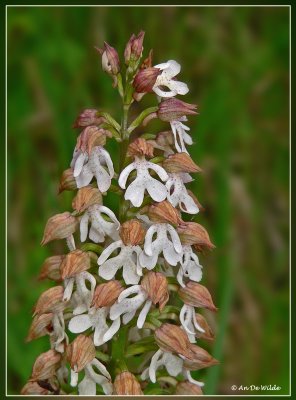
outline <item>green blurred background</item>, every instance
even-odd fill
[[[99,8],[75,8],[8,7],[8,242],[8,394],[17,394],[28,378],[35,358],[39,353],[48,349],[48,338],[43,338],[28,344],[24,342],[31,322],[32,307],[43,290],[52,284],[38,282],[36,278],[45,257],[65,251],[59,242],[44,247],[40,246],[44,225],[49,217],[70,208],[72,193],[57,195],[58,181],[63,170],[68,168],[76,138],[71,126],[80,109],[103,107],[115,117],[120,119],[120,102],[108,76],[103,73],[94,45],[101,46],[105,39],[122,54],[127,40],[134,31],[146,30],[145,51],[154,48],[154,64],[174,58],[183,65],[178,79],[189,83],[190,93],[183,100],[198,104],[199,116],[190,120],[191,132],[196,144],[190,148],[192,156],[204,171],[191,186],[206,210],[195,219],[206,226],[216,246],[215,251],[200,258],[204,268],[204,282],[210,290],[219,309],[216,316],[208,316],[217,336],[210,350],[222,364],[198,375],[206,379],[206,394],[289,394],[289,266],[288,262],[289,214],[289,9],[270,7],[221,7]],[[277,385],[283,388],[276,392],[232,392],[231,385]],[[143,101],[145,106],[154,104],[154,98],[148,94]]]

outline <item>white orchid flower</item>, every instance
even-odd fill
[[[146,160],[144,156],[140,157],[136,156],[135,161],[128,165],[121,173],[118,181],[119,185],[122,189],[126,189],[126,182],[130,174],[133,170],[137,170],[137,176],[135,180],[129,185],[125,192],[125,199],[130,201],[135,207],[140,207],[143,201],[145,191],[146,189],[150,196],[154,201],[160,202],[166,198],[166,190],[165,185],[149,175],[149,169],[151,169],[156,172],[156,173],[162,181],[166,181],[168,179],[168,175],[164,169],[158,165]]]
[[[71,164],[71,168],[73,169],[73,175],[76,181],[77,187],[80,188],[88,185],[91,181],[94,176],[96,177],[98,187],[101,192],[106,192],[109,188],[111,184],[111,180],[114,175],[114,169],[112,160],[108,152],[104,148],[100,146],[95,146],[91,152],[89,156],[87,151],[83,151],[75,148]]]
[[[119,269],[123,267],[123,278],[126,284],[137,284],[142,276],[142,269],[138,261],[138,257],[142,250],[140,246],[124,245],[121,239],[117,241],[112,243],[103,251],[98,259],[99,271],[99,275],[104,279],[109,280],[113,279]],[[120,253],[116,257],[109,258],[110,256],[116,249],[120,249]]]
[[[64,281],[64,287],[65,285],[63,300],[66,301],[72,300],[73,306],[73,314],[75,315],[80,314],[84,312],[89,309],[93,296],[96,285],[96,280],[94,276],[88,272],[84,271],[72,277],[66,278]],[[76,284],[76,292],[72,295],[74,287],[74,284]],[[88,282],[91,288],[88,288],[86,284]]]
[[[159,254],[162,252],[165,259],[169,264],[175,266],[180,261],[182,253],[182,247],[179,236],[174,228],[170,224],[164,223],[157,224],[153,224],[148,230],[145,237],[144,249],[140,255],[139,259],[141,266],[146,268],[150,270],[154,268],[157,262]],[[156,238],[153,242],[153,238],[156,233]],[[169,234],[171,239],[169,239],[168,234]]]
[[[187,118],[188,117],[184,116],[176,120],[170,122],[171,128],[173,133],[175,145],[177,152],[185,152],[188,154],[185,144],[192,145],[193,143],[191,136],[185,131],[190,131],[190,128],[186,126],[183,122],[187,121]]]
[[[189,174],[177,173],[169,173],[169,178],[166,183],[167,191],[168,191],[167,198],[170,203],[175,207],[178,206],[184,212],[191,214],[196,214],[200,211],[198,207],[191,196],[188,193],[183,181],[188,182],[187,175],[189,175],[190,179],[189,181],[193,181],[192,180]]]
[[[58,352],[62,353],[65,351],[64,340],[68,345],[69,340],[67,335],[65,331],[65,325],[63,312],[57,312],[53,314],[52,322],[53,330],[50,335],[50,337],[51,347],[55,349]]]
[[[78,389],[79,395],[89,395],[96,396],[96,386],[97,384],[101,385],[105,394],[108,395],[112,394],[113,388],[111,381],[111,377],[104,365],[99,361],[95,358],[84,367],[85,376],[83,379],[78,385]],[[77,386],[78,380],[78,372],[71,370],[71,381],[70,383],[72,387]],[[94,370],[94,366],[99,373]]]
[[[97,309],[93,307],[89,309],[88,314],[81,314],[73,317],[69,322],[68,329],[73,333],[80,333],[85,331],[91,327],[94,331],[94,345],[99,346],[106,342],[106,337],[109,341],[108,337],[111,338],[118,330],[120,326],[120,318],[115,319],[109,328],[106,321],[109,313],[110,307],[101,307]],[[108,331],[108,336],[104,336]]]
[[[117,303],[111,306],[110,313],[110,319],[115,320],[122,315],[122,320],[123,324],[127,324],[135,315],[138,309],[144,304],[144,306],[141,311],[138,317],[137,324],[137,328],[141,329],[145,323],[146,317],[150,309],[152,302],[148,297],[147,293],[143,289],[141,285],[134,285],[121,292],[118,298]],[[136,294],[136,296],[129,298],[128,296],[133,295],[131,294]]]
[[[155,65],[155,68],[159,68],[162,72],[157,78],[152,90],[159,96],[165,98],[173,97],[179,94],[184,95],[188,93],[189,89],[186,83],[177,81],[173,79],[180,72],[181,68],[180,64],[173,60],[169,60],[168,62]],[[168,88],[168,91],[163,90],[162,87]]]
[[[202,278],[202,267],[199,262],[198,256],[194,253],[191,246],[187,245],[183,247],[182,257],[180,263],[181,265],[177,275],[177,277],[178,283],[182,286],[180,287],[184,287],[186,286],[183,280],[184,276],[185,277],[192,281],[199,282]]]
[[[87,235],[93,242],[98,243],[105,241],[105,235],[109,236],[114,240],[118,240],[119,238],[118,230],[120,225],[114,213],[108,208],[98,204],[96,204],[89,207],[85,212],[81,218],[80,223],[80,228],[81,242],[83,242],[87,239]],[[106,221],[101,214],[106,214],[113,222]],[[88,227],[89,221],[91,225],[89,230]]]
[[[196,341],[195,337],[196,331],[196,330],[200,332],[201,333],[205,333],[205,331],[199,324],[197,320],[194,307],[184,304],[180,312],[180,321],[183,327],[186,332],[191,343],[195,343]]]

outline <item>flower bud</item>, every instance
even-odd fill
[[[148,57],[144,59],[140,66],[140,70],[150,68],[152,67],[153,51],[153,50],[152,48],[149,52]]]
[[[205,228],[201,225],[197,223],[193,222],[184,222],[180,224],[177,230],[181,241],[184,245],[197,245],[201,249],[212,249],[215,247],[211,242],[208,233]]]
[[[113,305],[117,300],[119,296],[119,295],[123,290],[124,289],[121,285],[119,281],[115,280],[114,280],[109,281],[109,282],[97,285],[94,294],[91,306],[97,308],[105,307],[109,307]]]
[[[43,280],[47,278],[57,282],[62,280],[60,273],[60,266],[65,256],[66,255],[59,255],[55,256],[52,256],[47,258],[44,262],[41,268],[41,270],[38,278],[39,280]]]
[[[124,56],[126,65],[129,65],[130,62],[132,62],[136,61],[141,57],[143,49],[143,43],[145,32],[141,31],[138,35],[139,36],[135,36],[133,33],[127,44],[124,52]]]
[[[119,73],[120,69],[120,63],[117,51],[107,43],[105,41],[104,43],[104,49],[98,49],[96,48],[100,53],[102,56],[102,67],[104,71],[111,75],[116,75]]]
[[[50,391],[39,386],[38,382],[30,381],[26,383],[26,385],[22,388],[21,393],[21,395],[38,395],[40,396],[53,394]]]
[[[142,225],[140,221],[136,219],[132,219],[123,223],[120,227],[119,234],[125,246],[134,246],[138,245],[142,243],[145,237],[145,230]]]
[[[64,279],[72,277],[76,275],[89,269],[90,267],[90,259],[89,255],[85,252],[78,249],[77,249],[73,251],[72,251],[66,255],[60,267],[61,275],[62,279]]]
[[[52,321],[53,315],[52,313],[49,313],[45,314],[37,315],[33,320],[30,328],[29,333],[26,339],[27,342],[39,338],[48,334],[52,331]]]
[[[155,340],[162,351],[180,354],[189,359],[193,359],[194,355],[191,349],[191,344],[186,333],[179,326],[167,323],[165,323],[155,330]]]
[[[207,351],[197,345],[191,344],[191,349],[194,355],[193,359],[184,359],[184,368],[190,370],[197,370],[213,366],[219,364],[218,360],[217,360],[210,355]]]
[[[184,172],[191,173],[195,173],[200,172],[202,171],[200,167],[196,164],[194,162],[191,158],[187,153],[183,152],[184,153],[178,153],[170,155],[164,160],[163,165],[163,166],[167,172],[174,173]]]
[[[174,225],[178,225],[183,222],[180,216],[180,214],[178,210],[172,206],[172,205],[169,201],[165,200],[163,201],[150,206],[148,211],[148,215],[150,219],[154,222],[159,223],[169,223]]]
[[[72,202],[72,206],[77,212],[81,213],[85,211],[89,207],[95,204],[102,204],[102,196],[100,191],[96,188],[90,186],[86,186],[79,189],[75,197]]]
[[[181,287],[178,292],[180,297],[185,304],[195,307],[208,309],[212,311],[218,311],[213,302],[211,295],[206,287],[196,282],[189,281],[185,287]]]
[[[141,281],[141,286],[147,293],[149,297],[152,301],[155,306],[159,302],[159,308],[161,312],[169,299],[169,295],[167,279],[162,273],[150,271],[146,274]]]
[[[131,373],[127,371],[124,371],[117,375],[114,381],[114,394],[119,395],[143,395],[140,384],[137,380],[135,376]]]
[[[44,235],[42,240],[41,245],[44,245],[53,240],[60,239],[64,239],[68,237],[74,233],[76,229],[77,223],[76,219],[69,212],[65,212],[60,214],[55,215],[48,220],[44,231]]]
[[[134,87],[137,93],[144,93],[151,92],[154,85],[158,76],[161,72],[162,71],[158,68],[152,67],[144,69],[143,69],[138,72],[134,79],[133,84]]]
[[[38,314],[51,313],[49,312],[55,313],[59,312],[63,310],[65,306],[65,304],[63,301],[64,288],[61,286],[55,286],[51,288],[42,293],[37,302],[34,308],[34,312],[33,316],[37,315]]]
[[[196,313],[195,316],[198,324],[204,331],[203,333],[197,330],[196,331],[195,336],[202,339],[211,341],[212,340],[214,339],[214,334],[211,328],[208,324],[206,320],[202,314]]]
[[[196,105],[190,104],[176,98],[170,98],[168,99],[163,101],[159,104],[159,108],[157,114],[159,119],[163,121],[167,121],[168,122],[177,120],[181,117],[187,115],[194,115],[198,113],[194,110],[196,109]]]
[[[84,127],[92,125],[97,125],[97,126],[105,122],[105,118],[103,117],[99,117],[97,116],[98,112],[98,110],[94,109],[84,109],[79,115],[76,119],[73,125],[73,128],[77,128]]]
[[[30,380],[33,381],[44,380],[53,377],[60,364],[61,360],[61,354],[52,349],[38,356],[34,364],[32,374]]]
[[[176,387],[175,395],[203,395],[203,393],[200,387],[188,381],[182,381],[184,382],[179,382]]]
[[[66,190],[67,191],[72,191],[77,189],[77,187],[75,179],[73,175],[73,171],[72,168],[68,168],[70,169],[65,170],[62,174],[59,185],[58,194],[59,194]]]
[[[76,149],[81,151],[90,154],[92,150],[95,146],[104,146],[106,142],[106,137],[108,136],[109,137],[113,135],[107,130],[100,128],[96,127],[98,126],[91,125],[84,128],[84,129],[80,134],[77,139]]]
[[[67,359],[70,364],[72,370],[76,372],[81,371],[89,363],[95,358],[96,354],[95,346],[94,346],[92,338],[81,334],[69,345],[68,344],[66,351]]]
[[[146,139],[139,138],[135,140],[128,146],[127,156],[133,156],[131,157],[140,156],[146,156],[150,158],[153,157],[153,145],[145,140]]]

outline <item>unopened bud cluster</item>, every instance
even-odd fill
[[[202,346],[202,340],[213,340],[214,335],[202,310],[217,311],[210,293],[200,282],[203,270],[197,254],[214,248],[206,229],[194,219],[202,208],[196,197],[186,186],[201,169],[190,157],[187,147],[193,144],[186,118],[197,114],[197,107],[176,97],[189,92],[188,86],[177,78],[182,67],[174,59],[154,66],[152,49],[146,58],[142,60],[144,31],[128,40],[122,62],[116,49],[105,42],[102,48],[97,48],[103,69],[111,78],[122,99],[123,113],[120,123],[105,111],[93,108],[82,110],[72,126],[79,131],[72,159],[60,179],[59,192],[74,191],[72,209],[50,217],[45,227],[42,245],[57,240],[65,241],[65,252],[48,257],[41,266],[39,280],[50,279],[51,287],[41,294],[34,307],[33,320],[27,337],[28,341],[45,336],[49,337],[50,349],[37,357],[30,377],[21,394],[50,395],[66,394],[93,395],[140,395],[153,393],[153,383],[159,394],[201,395],[203,383],[193,378],[190,372],[213,366],[219,363]],[[141,100],[144,96],[154,96],[155,105],[144,110],[131,121],[129,111],[133,104]],[[118,197],[119,211],[118,216],[108,206],[107,191]],[[118,145],[118,157],[112,160],[107,147],[113,139]],[[163,126],[162,132],[151,132],[149,122],[156,117]],[[137,354],[137,362],[132,358]]]

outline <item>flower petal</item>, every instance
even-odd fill
[[[146,188],[150,196],[154,201],[159,202],[164,201],[167,196],[167,190],[164,184],[163,184],[152,177],[151,176],[146,185]]]
[[[120,317],[119,317],[114,320],[109,328],[105,333],[103,337],[103,341],[104,343],[108,341],[116,334],[120,327]]]
[[[72,318],[69,322],[68,328],[70,332],[75,333],[79,333],[83,332],[91,327],[92,325],[91,321],[88,314],[82,314],[84,315],[79,315]]]
[[[106,280],[110,280],[113,279],[117,272],[119,268],[121,268],[124,262],[123,258],[120,253],[118,256],[111,258],[104,263],[99,267],[99,276]]]
[[[125,260],[125,264],[123,266],[123,278],[126,284],[138,284],[140,277],[137,272],[137,267],[131,258]]]
[[[153,356],[150,363],[149,370],[149,375],[150,379],[154,384],[156,381],[156,369],[157,363],[160,357],[162,356],[163,352],[163,351],[159,349]]]
[[[117,248],[122,247],[123,244],[121,240],[114,242],[110,244],[107,248],[104,249],[97,261],[98,265],[102,265]]]
[[[88,226],[89,216],[87,212],[85,212],[81,218],[80,223],[80,236],[81,242],[83,242],[87,239],[88,231]]]
[[[125,193],[124,198],[132,203],[134,207],[140,207],[143,201],[145,189],[145,183],[146,182],[142,181],[138,176],[128,187]]]
[[[147,300],[138,317],[137,323],[137,327],[140,329],[142,328],[144,324],[148,313],[152,304],[152,302],[151,300]]]
[[[174,228],[169,224],[167,224],[167,230],[170,234],[174,248],[177,253],[181,254],[183,250],[181,242],[178,234]]]
[[[181,258],[181,255],[176,252],[174,247],[171,242],[168,242],[166,246],[164,246],[163,251],[163,253],[164,257],[169,264],[173,266],[177,265]]]
[[[118,182],[119,186],[123,189],[125,189],[126,185],[126,182],[128,177],[132,170],[133,170],[137,167],[135,167],[135,163],[131,163],[126,167],[124,168],[119,177]]]
[[[75,179],[77,187],[77,188],[81,188],[87,186],[91,181],[93,177],[93,174],[88,165],[89,164],[85,164],[83,167],[81,172]]]
[[[162,167],[157,164],[155,164],[151,162],[147,162],[147,167],[155,171],[162,181],[166,181],[168,179],[168,175],[166,171]]]
[[[78,388],[79,395],[84,395],[95,396],[96,394],[96,384],[89,376],[85,375],[84,379],[79,383]]]

